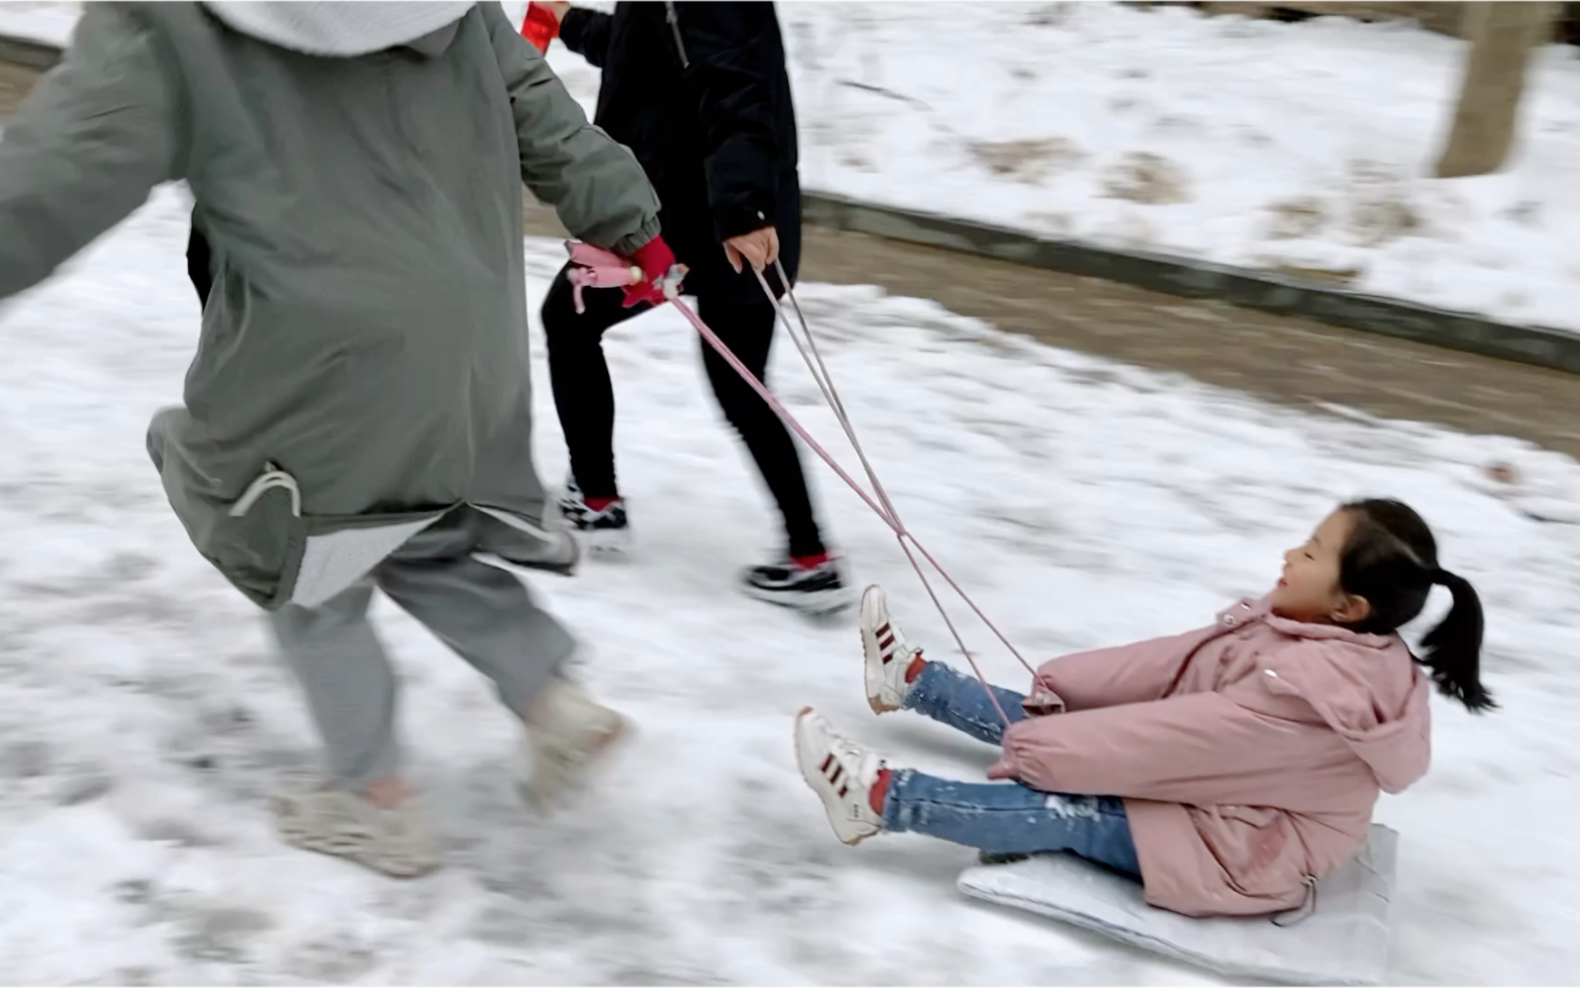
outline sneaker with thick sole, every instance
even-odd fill
[[[590,554],[596,556],[619,557],[628,554],[631,538],[627,508],[623,498],[618,498],[603,508],[596,509],[589,505],[575,481],[567,481],[566,490],[558,502],[562,515]]]
[[[743,575],[744,588],[748,595],[760,600],[813,615],[829,615],[846,609],[854,603],[854,598],[844,577],[842,565],[838,559],[830,558],[817,565],[808,568],[790,560],[781,563],[754,567]]]
[[[290,846],[347,859],[394,878],[416,878],[436,870],[440,864],[439,844],[419,803],[410,799],[392,808],[380,808],[358,794],[324,781],[309,781],[284,788],[273,796],[271,806],[279,835]]]
[[[527,750],[531,768],[521,787],[524,799],[539,812],[550,811],[564,794],[583,785],[592,770],[607,759],[619,742],[630,733],[629,721],[620,714],[595,702],[582,686],[571,680],[557,676],[543,690],[527,720]]]
[[[865,691],[869,705],[876,715],[902,709],[913,686],[905,678],[907,671],[923,650],[909,646],[900,628],[893,622],[888,610],[886,596],[879,586],[871,586],[864,592],[861,603],[861,631],[864,659]]]
[[[882,759],[839,734],[828,721],[808,706],[797,715],[795,726],[795,745],[798,766],[804,779],[822,801],[830,823],[839,840],[848,845],[854,845],[881,832],[884,820],[870,806],[871,790],[884,766]]]

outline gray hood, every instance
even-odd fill
[[[234,30],[282,48],[318,56],[355,57],[413,42],[461,19],[474,6],[474,2],[393,2],[386,0],[371,2],[268,2],[264,0],[214,0],[204,5],[215,17]]]

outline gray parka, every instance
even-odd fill
[[[379,51],[347,56],[287,47],[234,28],[222,5],[89,3],[62,64],[46,75],[0,137],[0,300],[29,287],[141,205],[160,182],[186,180],[214,254],[215,279],[181,407],[162,411],[149,429],[149,449],[172,505],[198,549],[249,597],[265,608],[321,602],[362,575],[411,535],[450,510],[469,505],[485,514],[481,549],[525,565],[570,568],[575,546],[549,519],[531,456],[531,397],[521,223],[523,181],[577,237],[624,254],[658,234],[658,202],[633,156],[589,123],[536,50],[522,40],[496,4],[458,5],[458,19]],[[425,5],[347,4],[364,12]]]

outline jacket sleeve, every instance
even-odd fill
[[[62,62],[42,78],[0,136],[0,300],[46,280],[56,268],[142,205],[156,185],[178,176],[177,96],[163,71],[152,32],[119,4],[87,4]]]
[[[1192,654],[1211,635],[1212,629],[1203,629],[1179,635],[1154,639],[1133,644],[1073,654],[1047,662],[1037,671],[1033,691],[1051,691],[1064,701],[1066,711],[1072,712],[1156,700],[1162,697],[1178,678]]]
[[[580,55],[594,67],[603,68],[607,59],[612,21],[610,14],[579,8],[573,8],[566,13],[560,24],[560,40],[573,52]]]
[[[1005,734],[1002,764],[1009,775],[1041,791],[1115,796],[1200,806],[1230,805],[1268,806],[1269,781],[1286,773],[1292,750],[1298,750],[1304,728],[1299,723],[1254,712],[1217,693],[1204,692],[1147,702],[1031,719],[1012,725]],[[1323,807],[1293,806],[1274,807],[1296,812],[1319,810]]]
[[[635,156],[591,123],[538,51],[513,29],[499,5],[495,3],[481,6],[513,107],[523,181],[539,200],[553,207],[563,225],[574,237],[627,256],[659,234],[658,199]]]
[[[676,26],[691,85],[698,99],[705,166],[715,231],[721,241],[775,224],[774,197],[783,151],[775,127],[774,78],[782,68],[762,43],[774,27],[775,9],[772,3],[748,2],[676,3]]]

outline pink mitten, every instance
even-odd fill
[[[582,291],[586,287],[599,288],[621,287],[625,293],[624,307],[629,308],[644,302],[660,304],[665,300],[665,281],[676,268],[674,255],[659,236],[640,249],[628,260],[608,251],[580,242],[566,243],[570,256],[570,266],[567,276],[573,288],[573,296],[577,313],[585,312]]]
[[[570,255],[570,266],[567,276],[572,287],[575,307],[578,314],[585,312],[582,292],[584,288],[627,288],[643,279],[642,268],[631,264],[612,253],[585,243],[569,242],[566,245]]]

